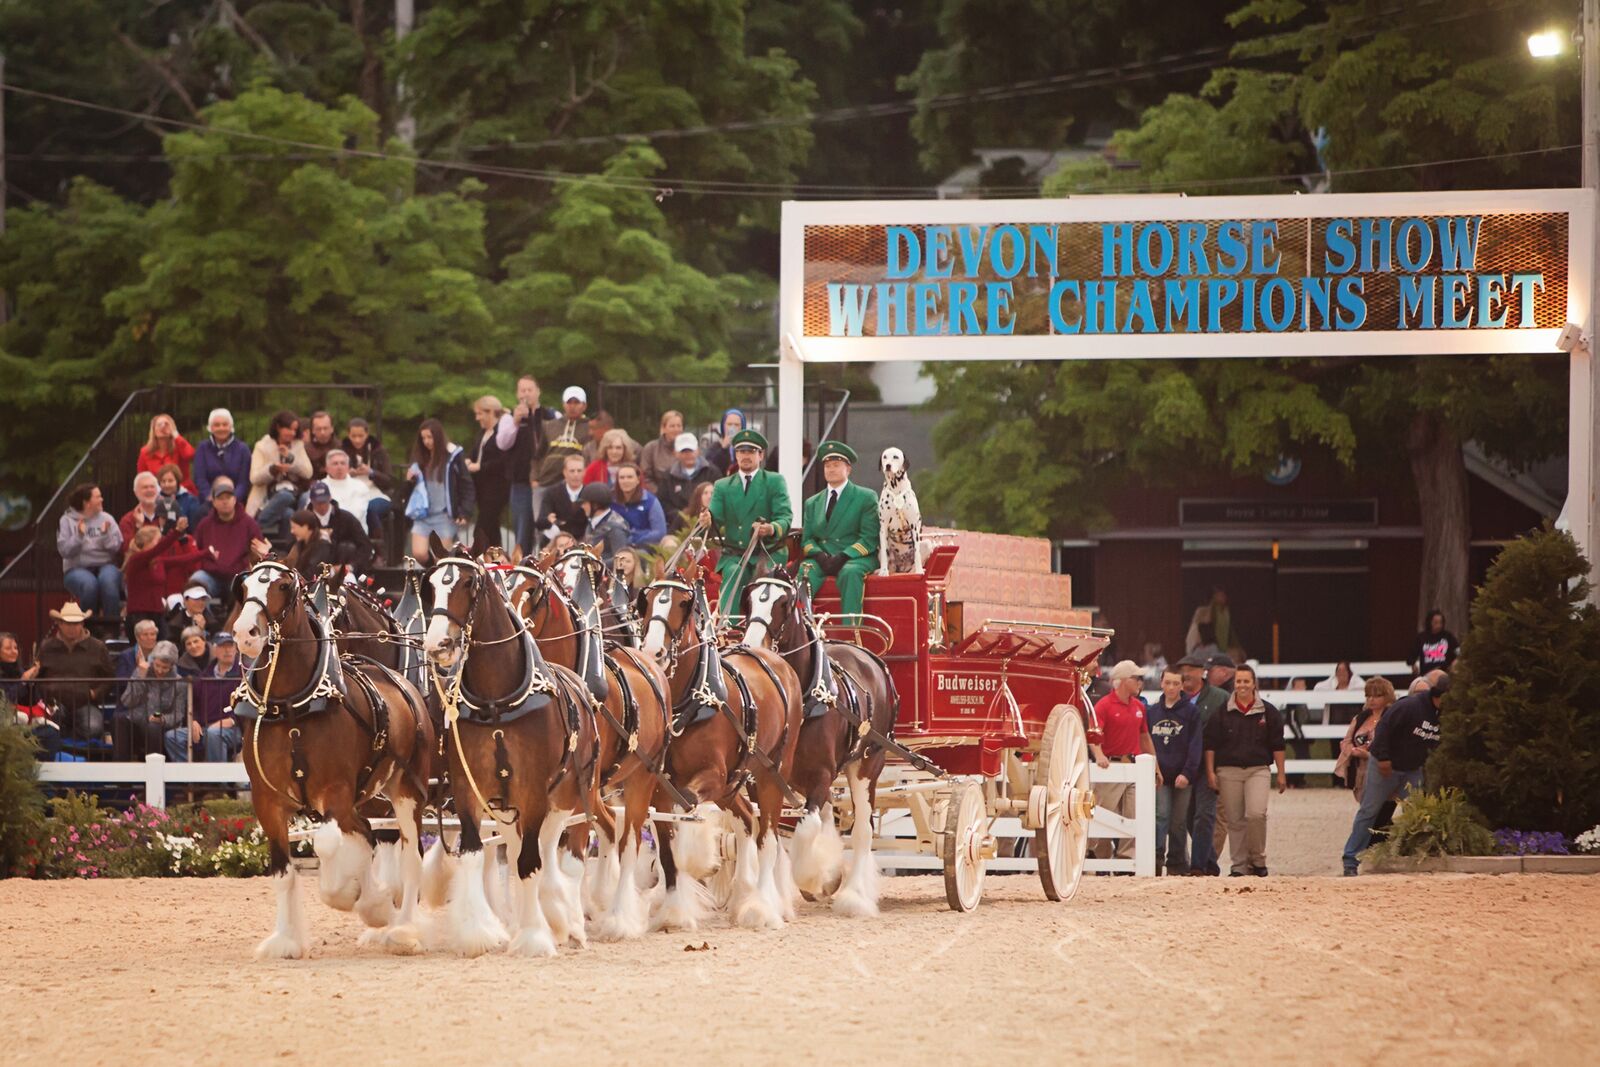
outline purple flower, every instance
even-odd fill
[[[1505,855],[1568,855],[1570,843],[1563,833],[1558,832],[1528,831],[1502,828],[1494,832],[1498,852]]]

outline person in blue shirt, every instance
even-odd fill
[[[1192,794],[1191,787],[1200,772],[1203,744],[1199,710],[1183,691],[1182,672],[1176,665],[1165,669],[1161,676],[1162,698],[1151,705],[1147,713],[1148,728],[1161,774],[1156,791],[1156,871],[1176,875],[1189,874],[1189,857],[1187,821]]]
[[[652,548],[661,541],[667,530],[664,511],[657,497],[642,485],[641,469],[639,464],[632,461],[625,461],[617,466],[614,510],[626,520],[630,529],[629,544],[637,548]]]

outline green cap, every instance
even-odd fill
[[[768,447],[767,440],[757,431],[750,429],[743,429],[733,437],[731,446],[732,450],[736,451],[743,447],[751,447],[766,451]]]
[[[830,458],[840,458],[849,463],[852,467],[858,463],[858,457],[855,451],[845,443],[835,440],[826,440],[819,446],[816,457],[818,462],[823,462]]]

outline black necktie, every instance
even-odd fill
[[[752,476],[748,475],[743,475],[743,493],[748,494],[751,484]]]
[[[825,520],[830,519],[838,499],[838,489],[830,489],[829,496],[825,512]]]

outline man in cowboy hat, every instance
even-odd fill
[[[803,509],[804,542],[799,576],[809,582],[814,595],[820,588],[826,576],[834,576],[839,588],[842,612],[846,615],[860,615],[862,608],[865,576],[875,570],[880,538],[876,493],[849,480],[858,455],[846,444],[831,439],[820,444],[818,451],[826,484],[825,489],[806,500]]]
[[[743,589],[758,561],[754,558],[763,548],[770,561],[784,563],[787,553],[780,543],[792,523],[792,511],[785,479],[781,474],[763,469],[767,441],[758,431],[743,429],[731,439],[736,470],[715,484],[708,508],[709,518],[723,531],[723,551],[717,565],[721,578],[719,610],[724,617],[735,613],[740,603]],[[754,538],[761,543],[746,566],[743,558]]]
[[[48,614],[57,622],[56,633],[39,645],[37,661],[23,676],[25,680],[57,678],[68,679],[113,679],[114,671],[109,652],[101,641],[88,634],[85,625],[92,613],[69,600],[60,610],[52,609]],[[108,690],[109,684],[96,685],[91,682],[73,681],[39,686],[40,699],[59,705],[63,713],[71,713],[71,736],[80,740],[98,739],[104,730],[103,716],[96,703]],[[56,725],[65,728],[68,724],[56,718]]]

